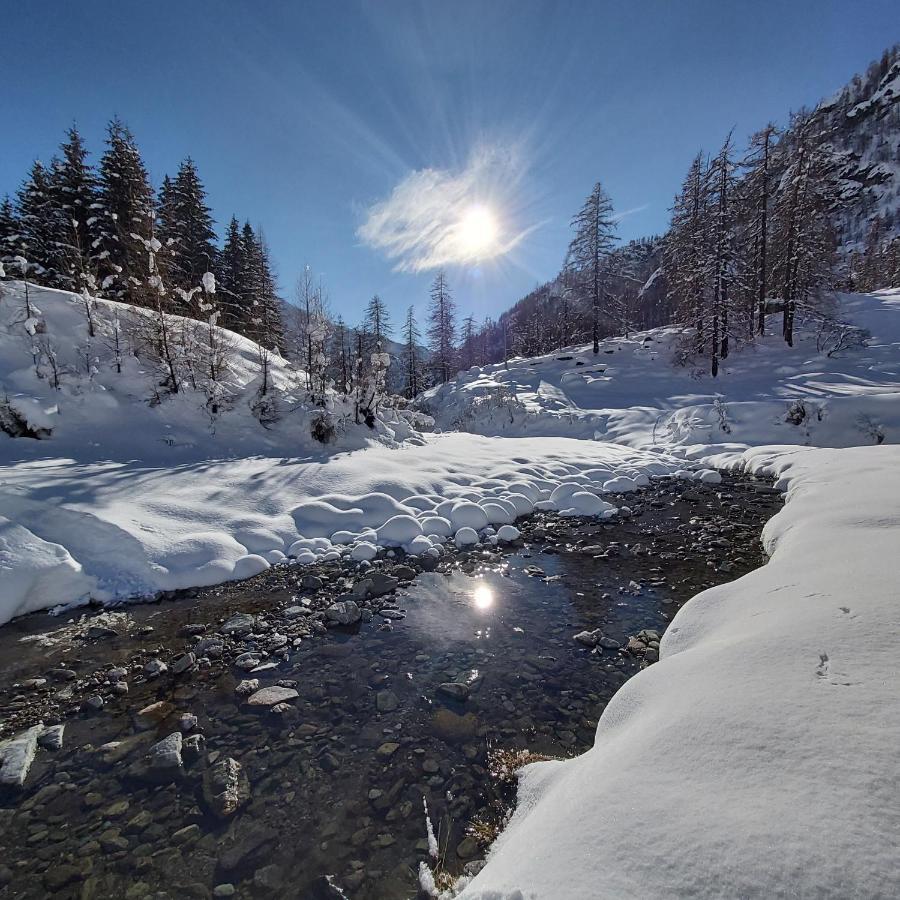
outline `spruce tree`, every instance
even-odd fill
[[[87,160],[88,154],[81,135],[73,125],[67,132],[67,139],[61,146],[62,158],[55,163],[52,175],[52,194],[61,227],[57,240],[59,248],[61,268],[60,279],[69,290],[94,289],[99,260],[101,239],[100,216],[101,209],[98,180]]]
[[[403,329],[404,348],[402,360],[403,394],[408,399],[414,399],[422,389],[422,362],[419,355],[419,345],[421,341],[421,336],[414,315],[414,310],[411,305],[407,311]]]
[[[62,287],[63,255],[59,239],[63,229],[62,213],[54,203],[51,175],[40,161],[35,161],[28,178],[17,195],[20,226],[19,239],[16,243],[16,253],[27,260],[30,269],[42,284],[52,287]]]
[[[217,271],[217,294],[222,313],[222,326],[239,333],[243,333],[249,322],[248,310],[244,303],[243,281],[247,264],[246,252],[241,228],[236,218],[232,216],[227,229],[223,248],[218,260]]]
[[[8,194],[0,203],[0,261],[6,272],[6,277],[13,277],[11,262],[17,254],[17,250],[20,240],[20,222],[15,208]]]
[[[613,207],[609,197],[598,181],[571,223],[576,232],[569,248],[569,258],[572,271],[591,305],[591,325],[594,354],[599,352],[599,319],[607,259],[614,246],[617,223],[613,216]]]
[[[384,303],[378,295],[374,295],[367,305],[364,317],[362,329],[366,336],[367,343],[366,352],[378,352],[384,347],[386,339],[393,331],[388,312]]]
[[[100,240],[101,244],[100,265],[101,286],[116,298],[142,305],[156,305],[156,298],[147,296],[143,286],[143,277],[147,267],[145,243],[154,236],[154,197],[147,172],[131,132],[121,121],[116,118],[109,123],[107,135],[107,149],[100,162]]]
[[[270,350],[281,350],[284,340],[280,303],[272,274],[267,247],[263,235],[256,235],[247,221],[243,228],[242,237],[246,259],[241,289],[242,304],[248,312],[248,324],[245,334]]]
[[[188,157],[181,165],[174,180],[165,178],[159,199],[159,238],[169,249],[171,262],[168,277],[173,286],[189,292],[198,285],[204,273],[214,269],[217,255],[212,215],[206,203],[206,194],[192,158]],[[196,315],[197,309],[191,308],[182,311],[188,315]]]

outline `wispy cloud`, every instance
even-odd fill
[[[630,216],[641,212],[649,208],[650,204],[643,204],[614,214],[613,219],[618,222]]]
[[[517,221],[517,211],[522,208],[521,185],[525,170],[520,156],[514,149],[493,146],[479,148],[473,152],[464,168],[457,170],[427,168],[411,172],[396,185],[389,197],[371,206],[356,233],[363,243],[381,252],[394,263],[394,271],[423,272],[454,264],[475,263],[507,254],[520,243],[536,226],[528,227]],[[497,237],[487,246],[473,247],[461,226],[474,208],[488,209],[497,226]]]

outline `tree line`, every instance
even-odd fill
[[[231,217],[221,249],[217,243],[215,225],[195,162],[188,156],[173,177],[166,176],[157,194],[129,127],[116,118],[107,126],[106,147],[96,168],[89,163],[85,142],[75,126],[69,129],[57,155],[48,165],[36,160],[13,201],[8,195],[0,204],[0,257],[8,276],[27,277],[45,286],[79,293],[83,291],[140,307],[157,308],[159,295],[148,282],[148,243],[159,243],[153,259],[158,275],[167,284],[166,312],[203,320],[200,285],[204,273],[214,273],[218,286],[219,324],[276,350],[283,346],[282,314],[266,243],[262,231]]]

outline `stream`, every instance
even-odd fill
[[[447,876],[476,871],[515,800],[514,765],[537,756],[571,757],[590,748],[602,709],[623,683],[657,658],[658,640],[681,605],[700,590],[738,577],[766,562],[759,539],[762,526],[781,506],[781,497],[766,482],[727,475],[720,486],[663,480],[626,499],[634,515],[612,523],[537,513],[518,523],[523,540],[508,548],[449,553],[429,572],[419,560],[382,557],[367,571],[336,562],[308,569],[280,565],[248,581],[173,594],[149,603],[20,618],[0,629],[0,738],[36,725],[64,724],[60,748],[53,749],[59,729],[45,731],[23,787],[6,786],[0,794],[0,898],[154,898],[267,897],[399,900],[416,896],[418,863],[427,859],[426,802]],[[356,589],[360,620],[337,625],[332,604]]]

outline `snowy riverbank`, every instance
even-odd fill
[[[764,529],[770,564],[737,581],[699,594],[683,608],[663,637],[660,662],[623,686],[600,718],[594,749],[567,763],[538,763],[525,770],[514,820],[495,845],[485,869],[461,895],[466,900],[577,900],[600,897],[743,896],[885,897],[894,895],[900,823],[896,810],[896,746],[900,736],[900,676],[893,637],[900,629],[896,568],[900,547],[900,449],[891,446],[839,450],[777,448],[750,450],[730,464],[777,476],[788,490],[788,504]]]

